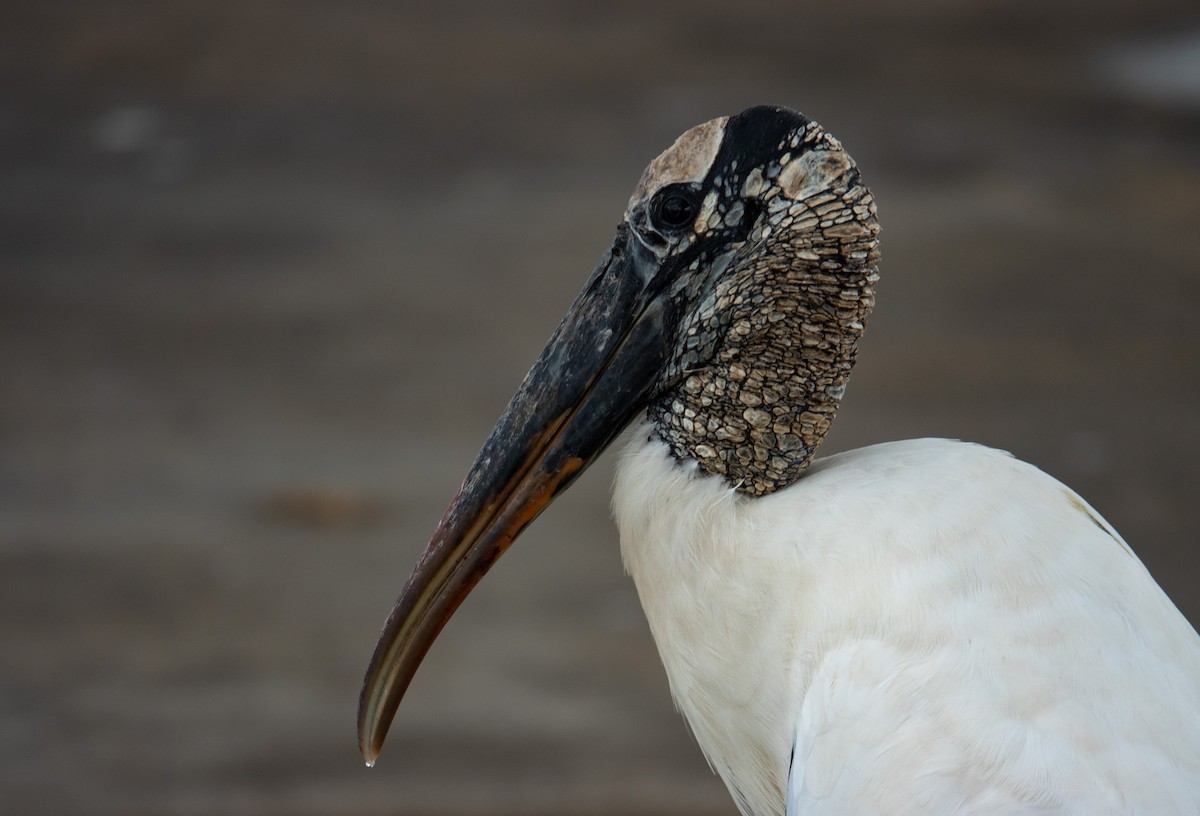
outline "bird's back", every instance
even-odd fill
[[[675,462],[652,434],[638,433],[618,468],[615,504],[626,562],[637,584],[675,696],[703,748],[747,814],[1200,813],[1200,639],[1118,535],[1072,491],[1030,465],[984,447],[940,440],[893,442],[819,460],[797,483],[768,497],[735,496],[726,484]]]

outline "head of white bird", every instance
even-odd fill
[[[359,746],[369,765],[374,762],[408,684],[434,639],[471,589],[528,524],[597,457],[635,416],[647,414],[674,454],[750,497],[771,492],[797,479],[809,464],[841,398],[877,281],[878,229],[873,198],[841,144],[807,117],[783,108],[763,106],[694,126],[649,165],[638,183],[615,237],[489,436],[387,619],[365,677],[359,708]]]

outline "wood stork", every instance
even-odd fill
[[[877,281],[877,219],[872,196],[840,143],[809,118],[783,108],[757,107],[693,127],[650,164],[636,187],[616,236],[486,442],[387,621],[364,681],[359,718],[361,751],[372,764],[407,685],[435,636],[472,587],[518,535],[628,425],[633,425],[618,464],[614,500],[624,562],[636,585],[678,706],[743,814],[1200,814],[1200,639],[1113,528],[1072,491],[1027,463],[977,445],[930,439],[884,444],[812,461],[843,394]]]

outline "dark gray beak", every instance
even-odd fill
[[[605,448],[650,400],[663,369],[670,324],[660,261],[622,224],[614,241],[580,293],[492,431],[388,617],[366,673],[360,699],[358,719],[360,749],[369,766],[375,762],[404,693],[428,649],[455,610],[511,543]]]

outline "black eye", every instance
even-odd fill
[[[667,231],[673,232],[692,225],[696,217],[698,209],[694,195],[690,191],[678,189],[668,189],[657,195],[653,208],[653,220],[656,226]]]

